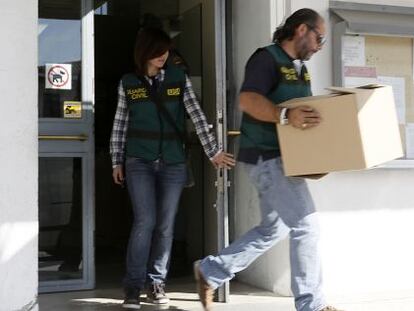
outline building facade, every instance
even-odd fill
[[[161,22],[174,38],[192,69],[191,77],[210,122],[215,125],[221,144],[228,144],[230,150],[237,150],[237,139],[227,138],[227,130],[236,129],[240,115],[237,109],[237,92],[243,80],[245,62],[256,48],[269,44],[273,32],[286,16],[303,7],[309,7],[321,13],[328,26],[328,44],[308,62],[314,94],[326,93],[325,88],[334,84],[338,68],[333,58],[338,48],[334,45],[335,27],[342,19],[332,9],[337,5],[348,5],[356,11],[382,10],[391,14],[409,14],[414,5],[413,1],[352,1],[259,0],[205,1],[188,0],[163,2],[123,1],[30,1],[0,1],[0,33],[4,43],[0,52],[0,83],[3,96],[1,129],[3,185],[0,189],[0,310],[37,310],[38,292],[93,288],[95,284],[95,265],[102,253],[119,251],[113,247],[125,238],[124,222],[128,215],[127,210],[110,208],[123,200],[125,193],[111,185],[107,148],[108,123],[112,122],[114,88],[121,73],[130,64],[120,61],[127,58],[135,31],[143,23],[143,17],[161,16]],[[359,172],[332,173],[320,180],[308,182],[321,218],[321,246],[326,290],[329,295],[336,295],[412,291],[414,252],[410,247],[414,229],[410,221],[414,219],[413,166],[409,159],[385,167]],[[217,174],[202,157],[200,146],[194,145],[198,186],[184,195],[183,206],[200,206],[193,209],[183,208],[185,226],[177,231],[191,249],[187,254],[190,260],[215,251],[259,222],[257,195],[241,168],[236,168],[234,174]],[[256,261],[251,267],[238,276],[239,280],[284,295],[290,295],[288,244],[284,241]],[[64,271],[62,250],[68,235],[79,253],[75,271]],[[52,73],[61,65],[70,65],[71,83],[70,90],[62,88]],[[406,96],[406,110],[408,120],[412,109],[411,96]],[[46,86],[49,72],[55,88]],[[72,228],[81,228],[74,237],[68,233]],[[60,41],[60,50],[46,49]],[[82,114],[80,118],[73,117],[80,104]],[[116,238],[111,245],[109,230]],[[122,52],[116,52],[114,47],[122,46]],[[228,291],[221,294],[224,301]]]

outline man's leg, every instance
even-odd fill
[[[292,292],[294,293],[296,309],[300,311],[318,311],[323,309],[327,305],[321,289],[322,281],[321,265],[318,251],[319,229],[317,214],[313,213],[298,221],[296,225],[292,226],[290,234],[290,252],[291,274],[291,282]]]
[[[261,214],[262,218],[260,224],[249,231],[226,248],[220,251],[217,256],[209,256],[202,260],[198,267],[204,280],[207,282],[210,287],[214,289],[220,286],[225,282],[234,277],[234,274],[247,268],[254,260],[279,241],[287,236],[289,230],[279,216],[269,195],[276,186],[272,183],[271,176],[264,171],[268,168],[263,165],[265,162],[260,161],[257,165],[245,165],[247,171],[251,180],[257,188],[259,193]]]
[[[290,178],[284,176],[281,162],[279,158],[258,163],[254,166],[248,166],[249,177],[258,190],[262,215],[262,223],[225,249],[217,256],[210,256],[202,261],[199,268],[201,275],[211,288],[216,288],[229,279],[237,272],[245,268],[256,258],[267,249],[281,239],[291,229],[291,251],[292,288],[297,308],[301,311],[318,311],[326,305],[321,290],[321,271],[317,253],[318,231],[314,206],[305,181],[301,178]],[[261,226],[269,221],[273,224],[270,242],[260,239],[252,238],[254,231],[259,232],[258,227],[265,228]]]
[[[277,185],[277,189],[273,195],[277,211],[284,222],[290,229],[290,252],[291,274],[291,285],[295,300],[295,306],[298,311],[318,311],[324,308],[326,304],[321,287],[322,280],[321,265],[318,251],[319,231],[318,219],[312,199],[304,178],[286,177],[285,178],[280,158],[268,162],[268,169],[272,174],[272,180]]]

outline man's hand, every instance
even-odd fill
[[[217,154],[211,161],[215,167],[215,168],[219,168],[223,167],[227,169],[230,169],[235,166],[236,163],[234,159],[234,156],[231,154],[223,152],[221,152]]]
[[[321,122],[321,118],[320,115],[315,109],[308,106],[298,106],[300,107],[293,108],[288,110],[288,116],[289,124],[290,124],[295,127],[303,130],[317,126]]]
[[[123,165],[119,165],[113,168],[113,172],[112,174],[114,182],[119,185],[123,185],[124,181]]]

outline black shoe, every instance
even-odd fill
[[[166,296],[164,288],[165,288],[165,284],[163,283],[152,283],[148,289],[147,294],[147,298],[148,302],[156,304],[165,304],[169,303],[169,298]]]
[[[140,292],[138,289],[130,288],[126,288],[125,291],[125,298],[122,305],[123,308],[136,309],[140,309]]]

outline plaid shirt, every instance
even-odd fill
[[[205,116],[200,106],[193,90],[191,82],[187,75],[183,97],[184,106],[192,121],[195,127],[196,132],[204,149],[206,155],[211,159],[220,152],[215,136],[211,132]],[[124,89],[121,81],[118,88],[118,104],[114,120],[110,142],[110,151],[113,167],[124,163],[125,156],[125,146],[127,138],[127,134],[129,115]],[[159,84],[164,80],[165,74],[165,70],[162,69],[155,79],[157,79]],[[151,85],[152,83],[151,79],[145,77]]]

